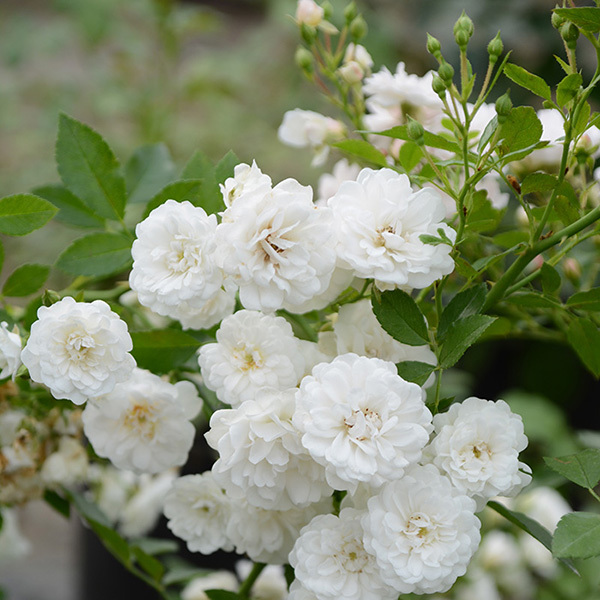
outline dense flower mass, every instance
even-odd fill
[[[363,518],[365,548],[375,556],[383,580],[400,593],[412,593],[423,594],[447,591],[459,576],[463,575],[480,539],[480,523],[475,514],[475,502],[452,486],[450,480],[440,474],[432,464],[424,467],[415,467],[401,479],[387,483],[379,492],[368,501],[368,512]]]
[[[192,383],[183,380],[173,385],[149,372],[137,368],[129,380],[116,386],[113,392],[89,402],[82,415],[84,430],[98,455],[109,458],[114,465],[120,468],[137,472],[158,473],[170,467],[183,465],[194,440],[195,429],[190,420],[198,414],[202,404]]]
[[[79,303],[70,297],[66,297],[49,307],[41,306],[38,311],[38,320],[32,325],[30,337],[20,356],[32,379],[49,387],[53,396],[58,399],[70,399],[76,404],[82,404],[89,398],[97,397],[111,392],[117,383],[126,381],[136,364],[129,352],[132,348],[132,342],[125,323],[110,308],[105,302],[98,300],[91,303]]]
[[[399,377],[394,364],[375,358],[362,357],[349,353],[337,357],[333,362],[317,365],[309,376],[302,379],[297,396],[297,410],[294,416],[294,423],[302,433],[302,443],[314,459],[325,467],[328,482],[335,489],[355,490],[360,481],[377,487],[386,481],[402,477],[405,468],[417,462],[432,430],[431,415],[424,402],[424,392],[420,387]]]
[[[442,222],[445,216],[444,205],[439,195],[429,188],[413,192],[408,177],[389,169],[363,169],[356,180],[344,182],[328,203],[333,211],[339,246],[338,251],[343,263],[359,277],[372,278],[379,289],[384,290],[401,287],[424,288],[454,270],[454,263],[450,255],[451,246],[446,243],[428,244],[421,240],[422,235],[438,236],[438,229],[452,242],[456,236],[454,230]]]

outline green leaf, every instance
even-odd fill
[[[481,154],[495,132],[498,126],[498,119],[496,114],[486,126],[481,134],[478,144],[477,149],[478,154]]]
[[[588,319],[579,318],[573,320],[569,326],[567,333],[567,339],[589,371],[597,378],[600,378],[600,332],[595,324]]]
[[[59,119],[59,128],[56,146],[56,157],[58,172],[65,186],[96,214],[105,218],[118,220],[123,217],[126,199],[125,182],[120,172],[120,165],[109,146],[98,133],[88,126],[62,113]]]
[[[4,251],[4,247],[0,239],[0,271],[1,273],[4,261],[4,257],[5,253]]]
[[[465,205],[467,211],[466,228],[469,231],[474,231],[483,232],[497,229],[498,225],[502,218],[504,212],[494,209],[489,199],[485,190],[479,190],[469,196]]]
[[[203,181],[198,179],[190,179],[188,180],[179,180],[168,184],[161,190],[149,201],[144,214],[144,218],[148,216],[153,210],[168,200],[174,200],[180,202],[187,201],[191,202],[194,206],[200,206],[201,202],[201,193],[203,185]]]
[[[547,83],[540,77],[529,72],[521,67],[511,63],[507,63],[504,68],[504,74],[510,79],[518,85],[547,100],[551,100],[551,90]]]
[[[58,211],[56,207],[46,200],[32,194],[17,194],[0,199],[0,233],[15,236],[25,235],[44,226]]]
[[[86,497],[79,493],[74,491],[65,489],[63,491],[66,497],[82,517],[87,521],[94,521],[108,528],[111,524],[105,514],[101,511],[97,505],[89,501]]]
[[[519,528],[533,537],[545,546],[548,550],[552,551],[552,534],[542,525],[533,519],[522,513],[510,510],[503,505],[495,501],[489,501],[487,505]]]
[[[399,154],[399,159],[400,163],[407,173],[414,169],[423,157],[423,152],[420,146],[413,141],[408,141],[402,145]]]
[[[87,519],[89,525],[109,552],[115,556],[120,562],[126,565],[130,564],[131,560],[131,554],[129,546],[125,539],[110,527],[108,527],[92,519]]]
[[[131,248],[132,240],[126,236],[115,233],[96,233],[77,239],[58,257],[56,265],[62,270],[72,275],[101,276],[112,274],[126,269],[131,260]]]
[[[46,489],[43,496],[44,501],[55,510],[66,518],[70,518],[70,505],[69,501],[54,491],[52,490]]]
[[[458,144],[442,136],[425,130],[424,133],[424,142],[426,146],[442,149],[459,154],[461,153],[461,149]],[[402,125],[380,132],[371,132],[378,135],[382,135],[396,139],[401,139],[407,141],[411,140],[406,125]],[[389,166],[386,162],[385,166]]]
[[[128,203],[146,203],[171,181],[175,178],[176,169],[166,145],[161,143],[139,147],[134,153],[129,160],[125,168],[125,179],[128,192]]]
[[[137,563],[150,577],[156,581],[160,581],[164,573],[165,569],[161,562],[146,552],[136,544],[130,548]]]
[[[55,219],[65,224],[79,227],[92,228],[104,227],[104,219],[98,216],[64,186],[58,184],[39,187],[34,189],[33,193],[51,202],[58,210]]]
[[[535,111],[532,107],[519,106],[512,109],[511,110],[506,120],[500,127],[500,136],[501,140],[497,147],[500,156],[506,156],[511,153],[522,151],[536,144],[540,141],[543,131],[542,125]],[[530,153],[529,149],[525,155]],[[516,160],[516,157],[511,159]]]
[[[205,590],[204,592],[210,600],[239,600],[239,594],[229,591],[221,590]]]
[[[578,137],[586,131],[590,126],[590,120],[591,108],[589,103],[585,102],[580,109],[576,119],[573,123],[572,128],[572,133],[574,138]]]
[[[562,181],[558,189],[558,194],[556,198],[554,208],[559,218],[563,223],[566,226],[577,220],[580,216],[580,210],[579,201],[575,192],[571,184],[566,181]]]
[[[235,167],[240,163],[240,161],[233,151],[229,150],[217,164],[214,170],[214,176],[217,183],[223,183],[228,178],[233,176]]]
[[[557,186],[557,178],[556,176],[541,172],[536,172],[530,174],[525,177],[521,184],[521,191],[523,196],[530,193],[540,193],[552,191]]]
[[[448,304],[443,311],[439,322],[437,334],[439,339],[443,340],[448,330],[452,324],[461,319],[479,313],[485,301],[487,290],[486,284],[482,283],[473,286],[457,294]]]
[[[552,551],[555,556],[561,558],[588,558],[600,555],[600,514],[596,514],[584,512],[575,512],[564,515],[559,522],[554,535]]]
[[[448,329],[441,350],[439,358],[440,368],[447,369],[452,367],[460,358],[468,348],[474,344],[477,340],[497,318],[486,315],[474,314],[454,322]]]
[[[493,239],[494,243],[502,248],[508,249],[519,244],[527,242],[529,238],[529,234],[525,231],[519,230],[511,230],[496,235]]]
[[[560,275],[552,266],[545,262],[542,265],[540,273],[542,285],[542,288],[545,294],[553,294],[558,291],[562,283]]]
[[[554,9],[555,13],[569,20],[584,31],[591,33],[600,32],[600,8],[590,7],[578,7],[576,8],[560,8]]]
[[[180,564],[178,563],[170,568],[163,578],[163,584],[167,586],[186,583],[193,579],[205,576],[213,572],[208,570],[185,564]]]
[[[397,364],[398,375],[404,380],[415,383],[421,387],[427,380],[436,367],[430,364],[417,361],[404,361]]]
[[[156,555],[172,553],[177,553],[180,545],[174,540],[158,538],[139,538],[135,540],[136,546],[143,550],[146,553],[152,556]]]
[[[517,305],[529,308],[556,308],[560,307],[560,303],[556,300],[542,295],[538,293],[530,292],[532,293],[517,293],[513,294],[507,298],[507,301]]]
[[[147,369],[157,373],[165,373],[185,363],[195,352],[201,343],[190,335],[178,330],[170,329],[147,331],[131,332],[133,347],[132,353],[137,362],[138,367]]]
[[[594,488],[600,481],[600,449],[588,449],[571,455],[556,458],[544,457],[544,460],[547,466],[571,481],[584,488]]]
[[[381,167],[390,167],[384,155],[370,143],[364,140],[345,140],[331,145],[349,154],[362,159],[368,162]]]
[[[398,341],[413,346],[419,346],[429,343],[427,327],[424,316],[411,296],[402,290],[397,289],[390,291],[383,292],[380,296],[371,298],[373,309],[378,321],[387,332]]]
[[[203,153],[199,151],[195,151],[191,158],[187,162],[181,174],[180,179],[193,179],[214,180],[216,183],[215,169],[209,158]]]
[[[571,74],[571,69],[568,63],[566,63],[563,59],[556,55],[553,55],[556,60],[566,74]]]
[[[571,308],[575,309],[591,311],[600,311],[600,286],[586,291],[575,293],[567,300],[566,305]]]
[[[556,94],[557,104],[562,107],[563,107],[576,97],[581,88],[583,80],[581,74],[577,73],[573,73],[566,76],[557,86]]]
[[[2,295],[10,297],[21,297],[30,295],[40,289],[46,281],[50,271],[50,267],[46,265],[34,264],[26,264],[17,268],[7,279],[2,289]]]

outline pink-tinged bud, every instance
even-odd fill
[[[576,259],[572,258],[568,258],[563,261],[563,267],[564,273],[567,278],[573,282],[577,282],[580,278],[582,272],[580,263]]]
[[[355,61],[349,61],[343,65],[337,70],[341,78],[348,84],[353,85],[361,82],[364,76],[364,71],[359,63]]]
[[[316,28],[322,21],[324,17],[324,9],[317,4],[314,0],[299,0],[298,3],[295,17],[297,22],[300,24],[305,24]]]

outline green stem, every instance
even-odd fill
[[[599,502],[600,502],[600,498],[593,489],[594,488],[587,488],[591,495]]]
[[[255,563],[250,573],[246,579],[241,585],[239,590],[238,595],[241,600],[244,600],[248,598],[251,591],[252,587],[263,570],[267,565],[263,563]]]

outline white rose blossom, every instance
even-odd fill
[[[322,22],[324,15],[324,9],[313,0],[298,0],[295,17],[298,24],[305,24],[309,26],[316,27]]]
[[[292,179],[288,179],[275,186],[271,192],[263,194],[252,194],[241,197],[223,214],[223,220],[217,229],[217,260],[227,276],[239,287],[240,301],[245,308],[271,312],[285,305],[300,305],[327,290],[336,264],[335,242],[332,238],[331,215],[329,209],[316,207],[312,201],[312,189]]]
[[[474,498],[480,510],[489,499],[497,495],[508,496],[516,495],[531,479],[529,466],[519,461],[519,453],[526,448],[527,442],[521,417],[513,413],[505,402],[501,400],[494,402],[472,397],[462,402],[452,405],[447,412],[437,414],[433,421],[436,434],[426,452],[436,466],[449,477],[455,486],[464,493]]]
[[[202,405],[194,385],[187,381],[181,381],[173,385],[148,371],[137,369],[128,381],[117,386],[113,392],[89,402],[82,415],[85,433],[99,456],[109,458],[113,464],[119,468],[140,473],[157,473],[174,466],[180,466],[185,463],[195,435],[195,429],[190,420],[198,414]]]
[[[345,158],[338,161],[334,166],[331,173],[326,173],[320,176],[318,183],[318,199],[316,202],[317,205],[325,205],[329,198],[333,197],[338,190],[341,184],[346,181],[355,181],[360,171],[360,166],[355,163],[350,163]]]
[[[205,591],[207,590],[216,589],[234,592],[238,589],[239,583],[236,577],[231,571],[222,570],[213,572],[203,576],[192,579],[181,592],[181,596],[182,600],[210,600]]]
[[[256,194],[262,195],[271,191],[272,187],[272,182],[270,177],[262,172],[258,167],[255,161],[250,165],[241,162],[234,169],[234,175],[226,180],[224,184],[220,184],[220,188],[226,208],[230,208],[233,205],[234,201],[241,197]]]
[[[343,264],[352,269],[358,277],[375,279],[376,286],[383,291],[401,287],[424,288],[453,271],[454,262],[450,255],[451,246],[444,243],[433,245],[424,243],[420,238],[423,234],[438,236],[439,228],[453,242],[457,233],[443,222],[445,210],[441,197],[433,190],[425,188],[414,193],[407,176],[386,168],[381,170],[363,169],[356,180],[343,183],[336,194],[327,202],[333,211],[338,241],[338,252]]]
[[[480,541],[480,523],[475,514],[475,501],[454,488],[449,479],[439,473],[434,465],[414,467],[400,479],[385,484],[378,493],[368,501],[368,510],[363,519],[365,549],[375,555],[383,580],[402,594],[414,593],[419,594],[443,593],[449,589],[459,576],[463,575]]]
[[[295,507],[302,508],[332,494],[333,490],[326,484],[323,467],[314,461],[302,446],[300,433],[291,422],[295,407],[295,389],[279,391],[264,387],[257,394],[255,400],[247,400],[236,409],[217,410],[211,417],[209,430],[205,435],[210,446],[219,452],[219,458],[213,466],[212,471],[215,479],[233,499],[246,499],[248,503],[259,508],[275,510],[288,510]]]
[[[231,552],[233,545],[225,530],[231,518],[234,508],[231,502],[222,489],[214,480],[213,474],[209,471],[199,475],[187,475],[179,478],[174,484],[167,496],[165,502],[164,513],[168,520],[168,527],[176,536],[186,541],[189,551],[210,554],[220,549]]]
[[[28,341],[20,356],[28,370],[33,381],[46,385],[56,399],[66,398],[77,404],[83,404],[87,399],[110,393],[117,383],[125,381],[130,375],[135,366],[135,361],[129,353],[132,348],[132,342],[125,323],[110,308],[105,302],[98,300],[88,303],[76,302],[72,297],[66,297],[49,307],[42,306],[37,310],[38,320],[33,323]]]
[[[284,600],[287,596],[287,583],[282,565],[267,565],[256,580],[252,588],[251,596],[253,600]],[[249,560],[241,560],[236,563],[235,569],[242,582],[250,575],[253,565]]]
[[[219,400],[233,406],[254,398],[258,390],[265,386],[284,389],[296,386],[304,374],[305,360],[299,349],[299,341],[294,337],[291,326],[284,318],[266,315],[253,311],[241,310],[223,320],[216,336],[217,342],[208,344],[201,347],[198,359],[206,386],[215,391]]]
[[[7,321],[0,323],[0,380],[10,377],[14,380],[17,372],[21,364],[21,351],[22,343],[16,326],[9,332]]]
[[[42,480],[47,484],[51,486],[56,485],[70,485],[82,480],[86,477],[89,462],[86,450],[78,440],[69,436],[64,436],[60,438],[57,450],[47,457],[42,466],[41,473]]]
[[[351,508],[345,508],[340,512],[339,517],[331,514],[317,516],[303,529],[290,555],[290,564],[294,567],[295,575],[301,586],[319,600],[337,600],[341,598],[352,600],[395,600],[398,596],[398,592],[383,582],[374,556],[364,548],[361,520],[362,512]]]
[[[427,444],[432,427],[431,414],[424,404],[424,391],[418,386],[399,377],[394,364],[377,358],[369,358],[350,353],[339,356],[332,362],[316,365],[311,374],[303,379],[297,393],[297,408],[293,422],[303,434],[302,443],[315,460],[325,467],[328,482],[334,489],[354,491],[361,481],[378,487],[388,480],[402,477],[405,468],[420,460],[423,447]]]
[[[201,319],[207,311],[207,304],[219,294],[223,280],[223,273],[214,263],[216,215],[207,215],[204,210],[186,201],[182,202],[169,200],[152,211],[148,217],[136,226],[136,239],[132,246],[133,267],[129,278],[131,288],[137,292],[140,303],[161,315],[180,320],[185,327],[193,326],[194,319]]]
[[[323,115],[314,111],[298,109],[285,112],[281,125],[278,130],[278,137],[280,141],[289,146],[300,148],[307,147],[313,148],[315,152],[312,165],[317,166],[324,164],[329,152],[328,144],[341,140],[345,133],[345,127],[342,122]]]

